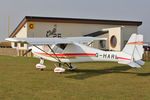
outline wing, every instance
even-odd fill
[[[61,44],[59,43],[63,44],[61,43],[65,44],[80,43],[93,42],[91,41],[98,40],[107,40],[107,38],[103,38],[89,37],[67,37],[65,38],[6,38],[5,40],[13,42],[23,42],[34,45],[39,45],[54,44]]]

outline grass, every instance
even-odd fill
[[[150,62],[146,62],[146,64],[140,69],[131,68],[128,66],[115,63],[105,62],[99,63],[101,62],[91,63],[80,63],[74,64],[78,67],[78,71],[67,71],[62,74],[58,74],[53,72],[54,67],[53,62],[48,61],[44,62],[47,67],[45,71],[39,71],[35,70],[35,64],[39,63],[39,59],[33,58],[21,57],[0,56],[0,100],[150,100]]]

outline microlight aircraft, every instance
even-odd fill
[[[60,73],[65,71],[66,70],[62,67],[66,66],[69,68],[67,69],[74,70],[78,68],[70,63],[81,62],[93,62],[106,61],[117,62],[121,64],[126,64],[132,67],[140,68],[142,64],[143,65],[144,65],[144,61],[141,60],[144,52],[143,45],[143,35],[137,34],[133,33],[135,34],[132,34],[127,43],[121,52],[111,51],[105,51],[88,46],[87,44],[92,42],[96,40],[107,40],[106,38],[86,37],[74,37],[54,38],[9,38],[5,39],[8,41],[15,42],[21,42],[26,43],[31,45],[28,50],[24,55],[25,55],[31,51],[34,55],[35,57],[40,58],[40,63],[38,64],[36,64],[36,68],[40,70],[42,70],[47,67],[44,64],[44,60],[48,60],[56,62],[58,62],[58,66],[54,65],[57,67],[54,70],[54,72]]]

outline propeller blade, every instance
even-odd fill
[[[28,53],[32,51],[32,49],[30,49],[26,51],[23,55],[24,56],[28,54]]]

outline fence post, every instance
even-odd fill
[[[150,51],[148,51],[148,62],[150,59]]]

